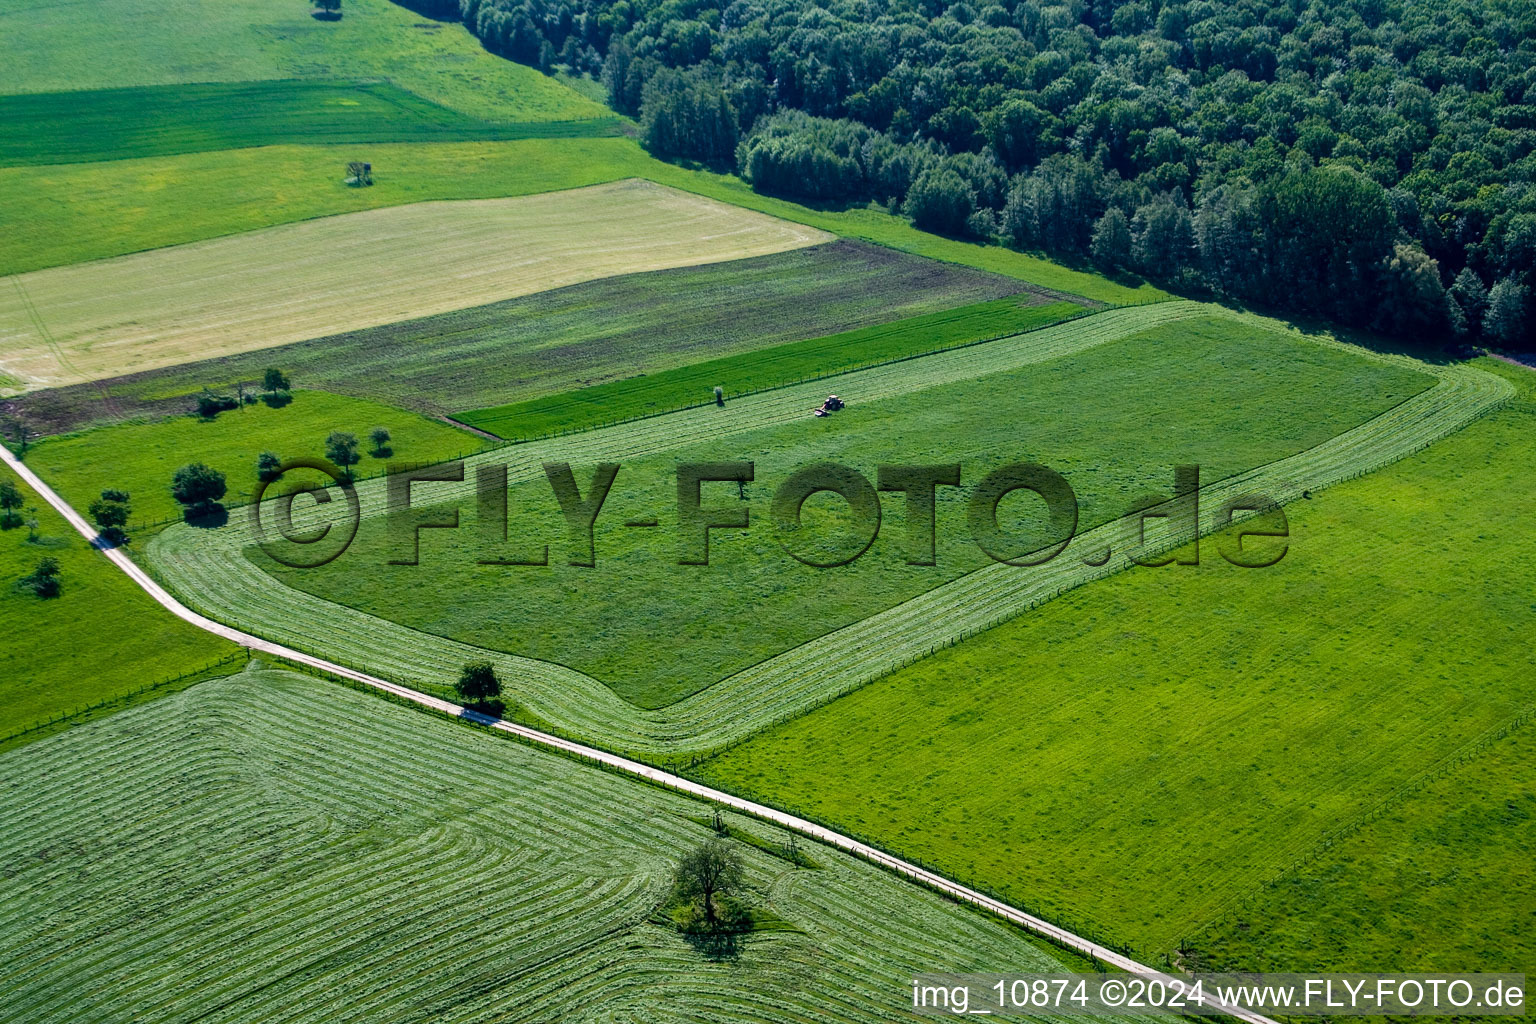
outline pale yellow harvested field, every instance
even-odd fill
[[[824,232],[644,181],[630,180],[574,190],[506,199],[424,203],[331,217],[112,259],[0,278],[0,374],[18,378],[31,388],[81,382],[454,310],[607,276],[757,256],[829,241]]]

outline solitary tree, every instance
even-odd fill
[[[322,20],[337,20],[341,18],[341,0],[314,0],[314,6],[311,14],[316,18]]]
[[[500,695],[500,685],[495,673],[493,665],[488,661],[477,661],[464,664],[459,678],[455,685],[455,690],[461,700],[474,705],[482,704]]]
[[[128,538],[124,530],[130,516],[129,496],[127,492],[114,489],[102,490],[100,499],[92,502],[88,508],[89,513],[99,529],[102,539],[115,546],[126,543]]]
[[[173,478],[172,491],[174,499],[184,506],[184,517],[189,521],[211,516],[223,509],[219,502],[226,492],[226,480],[222,473],[202,463],[192,463],[184,466],[177,470]]]
[[[12,481],[0,481],[0,529],[12,529],[23,524],[19,510],[24,503],[25,498]]]
[[[357,436],[349,432],[333,431],[326,440],[326,452],[329,459],[350,476],[350,467],[360,461]]]
[[[371,163],[362,161],[350,161],[347,165],[347,177],[344,183],[356,187],[364,187],[373,185],[371,171]]]
[[[683,858],[674,876],[673,891],[676,897],[689,901],[699,900],[704,914],[706,927],[713,930],[719,921],[716,899],[739,891],[743,881],[744,871],[742,858],[729,841],[716,836],[706,841]]]
[[[58,597],[61,592],[60,566],[56,558],[48,556],[41,559],[36,570],[31,574],[22,578],[20,582],[22,586],[42,598]]]
[[[281,474],[282,463],[280,458],[275,452],[265,451],[258,455],[256,466],[258,479],[265,483],[270,483],[276,480]]]
[[[390,431],[386,427],[378,426],[371,430],[369,436],[373,446],[372,451],[375,456],[384,457],[390,453],[390,443],[392,439]]]
[[[263,388],[270,395],[274,397],[280,392],[288,392],[292,389],[290,379],[278,368],[269,368],[264,371],[263,382]]]

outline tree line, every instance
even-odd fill
[[[803,201],[882,204],[928,230],[993,241],[1144,275],[1183,289],[1247,299],[1401,334],[1441,331],[1512,348],[1531,343],[1536,238],[1536,6],[1481,0],[1134,0],[826,0],[459,0],[457,13],[488,49],[522,63],[600,76],[613,107],[640,120],[643,142],[653,153],[732,167],[760,191]]]

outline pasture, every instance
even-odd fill
[[[1381,815],[1250,897],[1244,904],[1190,939],[1195,954],[1206,963],[1258,970],[1286,970],[1301,962],[1318,971],[1459,971],[1473,965],[1482,970],[1529,973],[1536,960],[1536,930],[1531,926],[1536,887],[1530,866],[1536,858],[1536,744],[1527,720],[1524,726],[1406,796],[1388,802]]]
[[[877,364],[998,338],[1059,322],[1085,310],[1072,302],[1045,303],[1005,298],[776,346],[595,385],[573,392],[457,414],[456,420],[505,438],[514,439],[572,431],[709,403],[715,386],[720,386],[724,399]]]
[[[515,400],[528,400],[638,373],[648,375],[720,356],[736,357],[759,349],[1015,295],[1026,287],[1020,281],[857,242],[842,240],[759,257],[606,278],[468,309],[85,384],[30,393],[15,400],[14,407],[36,432],[54,433],[124,416],[154,416],[184,412],[189,394],[209,385],[231,390],[236,382],[259,380],[265,366],[280,365],[303,384],[437,415]]]
[[[328,23],[311,18],[309,6],[275,0],[183,0],[169,5],[143,0],[98,0],[87,9],[37,0],[6,0],[0,12],[7,30],[0,37],[0,94],[299,78],[324,79],[382,78],[429,100],[477,118],[500,121],[551,121],[613,116],[612,111],[533,69],[491,55],[461,25],[432,21],[388,0],[347,0],[342,20]]]
[[[772,827],[726,816],[762,844],[729,840],[745,861],[750,900],[783,924],[704,947],[653,919],[677,859],[712,833],[697,822],[710,808],[659,789],[306,677],[266,669],[217,680],[0,757],[6,830],[0,848],[12,898],[0,920],[9,1012],[18,1018],[157,1023],[217,1018],[235,1024],[322,1017],[328,1021],[535,1021],[572,1018],[597,1005],[612,1019],[803,1021],[827,1016],[850,1022],[909,1020],[910,976],[919,970],[1054,972],[1063,962],[1019,933],[840,853],[817,847],[814,869],[799,869],[769,851],[788,839]]]
[[[1431,382],[1427,376],[1225,318],[1193,316],[1062,358],[986,373],[987,344],[951,354],[955,381],[927,375],[932,356],[897,364],[910,389],[881,396],[856,372],[820,386],[846,396],[851,407],[825,421],[811,418],[808,407],[757,425],[746,402],[697,411],[703,436],[667,435],[666,417],[648,420],[661,451],[625,459],[596,531],[597,569],[573,568],[562,519],[542,473],[511,488],[511,543],[490,546],[473,530],[424,532],[419,566],[392,565],[399,546],[384,517],[367,519],[347,555],[318,570],[285,570],[254,550],[250,556],[288,586],[440,637],[568,666],[602,681],[643,709],[665,706],[779,653],[933,589],[987,563],[965,526],[965,504],[958,488],[938,489],[937,566],[913,566],[900,500],[888,502],[888,521],[868,553],[851,565],[831,571],[800,565],[783,550],[766,514],[773,490],[795,469],[825,460],[854,466],[873,480],[876,463],[963,463],[963,483],[973,485],[999,465],[1031,459],[1047,463],[1076,487],[1081,530],[1117,519],[1142,495],[1169,491],[1175,464],[1197,463],[1208,483],[1310,448],[1417,393]],[[714,534],[708,567],[677,564],[676,463],[754,459],[757,479],[741,489],[717,483],[706,489],[705,506],[746,507],[756,528]],[[840,542],[845,505],[825,494],[808,502],[806,534],[796,545],[816,559]],[[1042,536],[1035,508],[1017,496],[1002,510],[1005,524]],[[607,457],[600,437],[578,449],[576,476],[585,493],[593,462]],[[483,558],[535,558],[548,543],[550,565],[487,568]],[[424,578],[442,598],[424,606],[413,594]],[[1090,318],[1053,329],[1068,338],[1095,322]],[[621,524],[650,517],[660,522],[657,530],[633,530]],[[642,638],[668,636],[665,659]],[[560,459],[558,438],[546,449]]]
[[[1529,472],[1536,415],[1528,374],[1485,359],[1478,365],[1522,387],[1516,400],[1417,455],[1289,506],[1289,552],[1274,568],[1244,571],[1224,562],[1207,539],[1199,566],[1133,570],[1074,592],[735,747],[704,765],[707,781],[828,822],[1067,923],[1132,945],[1150,957],[1188,940],[1230,968],[1325,963],[1332,969],[1402,969],[1410,964],[1489,970],[1510,963],[1505,953],[1478,945],[1488,918],[1478,895],[1508,879],[1473,871],[1440,874],[1435,893],[1399,892],[1400,919],[1373,903],[1416,862],[1396,841],[1414,826],[1447,848],[1424,850],[1425,864],[1448,864],[1449,851],[1484,844],[1518,857],[1520,814],[1452,817],[1436,827],[1408,793],[1424,775],[1481,749],[1482,741],[1533,706],[1536,569],[1519,553],[1536,521]]]
[[[0,673],[0,746],[20,733],[37,734],[39,725],[83,707],[119,700],[142,688],[200,668],[236,653],[235,646],[167,615],[129,579],[88,546],[87,542],[6,468],[0,466],[0,479],[17,485],[26,497],[24,517],[35,517],[38,523],[36,542],[25,525],[0,532],[0,631],[5,637],[5,671]],[[34,572],[43,557],[56,558],[61,568],[62,592],[58,597],[43,599],[17,585],[19,579]]]
[[[117,255],[329,215],[430,200],[515,196],[639,177],[843,236],[1023,280],[1044,288],[1109,304],[1137,304],[1169,298],[1151,285],[1130,286],[1024,253],[936,236],[915,229],[903,219],[875,209],[816,210],[756,193],[735,177],[687,169],[650,158],[633,139],[577,138],[481,143],[376,144],[367,147],[281,146],[67,166],[0,168],[0,273],[13,273]],[[340,168],[357,157],[372,160],[377,175],[374,188],[351,189],[341,183]]]
[[[131,493],[134,523],[157,524],[180,519],[181,507],[171,497],[170,484],[176,469],[191,462],[203,462],[225,473],[228,489],[224,504],[234,506],[250,500],[258,486],[256,459],[264,450],[284,458],[325,458],[325,440],[334,429],[352,433],[358,438],[361,461],[354,469],[358,476],[379,476],[389,461],[432,462],[481,450],[488,442],[474,434],[414,413],[355,398],[300,389],[288,404],[273,408],[262,401],[205,420],[189,412],[168,419],[126,422],[42,440],[28,451],[26,463],[77,509],[83,510],[103,488],[114,487]],[[392,433],[389,455],[373,454],[368,432],[379,425]]]
[[[115,259],[15,276],[0,292],[0,367],[39,386],[77,383],[228,353],[255,350],[330,334],[439,313],[617,274],[764,255],[830,240],[823,232],[640,180],[630,180],[597,187],[498,200],[420,204],[323,219]]]
[[[0,96],[0,166],[63,164],[303,142],[331,145],[385,142],[452,141],[614,134],[620,122],[617,117],[570,121],[494,122],[472,117],[430,102],[385,81],[294,80],[214,83]]]

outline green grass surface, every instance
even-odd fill
[[[851,407],[823,421],[803,412],[792,420],[626,462],[598,523],[596,569],[571,568],[560,512],[542,478],[515,485],[510,499],[512,544],[498,551],[472,530],[426,532],[419,566],[389,566],[400,550],[383,517],[367,519],[347,555],[318,570],[283,570],[257,551],[251,555],[289,586],[441,636],[567,665],[607,682],[619,695],[645,708],[665,706],[757,662],[921,593],[985,564],[966,528],[962,495],[954,488],[940,488],[937,567],[911,566],[899,501],[889,501],[886,525],[871,551],[848,568],[830,572],[798,564],[782,550],[766,516],[772,491],[794,470],[820,461],[845,462],[874,479],[877,463],[962,462],[967,485],[1001,464],[1030,459],[1046,462],[1073,482],[1080,507],[1080,530],[1117,518],[1145,493],[1167,492],[1175,463],[1198,463],[1207,483],[1316,445],[1426,387],[1429,377],[1220,317],[1203,317],[1165,326],[1068,358],[940,385],[881,400],[862,401],[857,376],[838,388]],[[677,564],[675,523],[677,462],[755,459],[757,479],[745,492],[756,529],[716,533],[708,567]],[[822,494],[808,501],[805,551],[834,545],[845,505]],[[548,542],[551,567],[487,568],[479,559],[523,555]],[[705,505],[739,504],[734,486],[706,488]],[[1003,511],[1004,522],[1028,522],[1033,507],[1017,496]],[[414,589],[425,579],[442,599],[423,605]],[[659,517],[657,530],[626,529],[624,521]],[[717,412],[723,427],[743,404],[729,403]],[[578,481],[588,488],[590,467],[578,465]],[[649,639],[668,637],[664,656]],[[922,373],[922,360],[899,364]]]
[[[378,142],[455,141],[616,134],[620,123],[616,116],[579,121],[503,122],[474,118],[423,99],[385,81],[281,80],[254,82],[188,84],[121,89],[0,96],[0,166],[62,164],[294,143],[355,144]]]
[[[1081,534],[1067,555],[1033,571],[995,563],[769,659],[660,710],[640,709],[591,676],[551,663],[492,651],[410,628],[291,588],[273,587],[271,577],[247,558],[251,509],[235,509],[227,529],[201,530],[175,525],[151,538],[144,553],[165,584],[197,610],[265,637],[440,695],[448,695],[465,661],[490,659],[516,703],[537,722],[614,748],[656,758],[712,751],[807,711],[1032,609],[1069,590],[1122,571],[1128,560],[1123,519]],[[1293,455],[1202,488],[1205,529],[1211,529],[1223,500],[1257,490],[1284,502],[1302,501],[1305,491],[1359,478],[1447,437],[1514,396],[1514,384],[1471,365],[1426,365],[1396,354],[1365,357],[1360,350],[1319,335],[1306,341],[1343,356],[1402,371],[1415,383],[1432,378],[1433,384],[1362,424]],[[728,416],[711,406],[483,452],[466,460],[466,483],[426,485],[414,494],[421,505],[454,500],[472,510],[481,467],[505,466],[512,481],[544,483],[543,462],[626,462],[710,444],[717,451],[733,451],[736,440],[764,427],[802,422],[827,393],[822,381],[747,396],[730,404]],[[1261,344],[1275,331],[1295,342],[1302,339],[1280,322],[1192,302],[1170,302],[1111,310],[1010,338],[850,373],[838,382],[841,391],[866,404],[1001,372],[1027,372],[1052,360],[1072,358],[1155,327],[1219,316]],[[389,505],[383,481],[373,480],[358,487],[364,517],[386,515]],[[500,569],[487,566],[482,583],[492,597]],[[657,542],[661,558],[676,554],[666,539]],[[1101,558],[1107,544],[1115,550],[1108,563]]]
[[[1194,938],[1191,944],[1207,962],[1282,972],[1300,964],[1317,971],[1461,971],[1469,969],[1531,973],[1536,961],[1536,878],[1530,868],[1536,860],[1536,739],[1528,723],[1473,759],[1390,806],[1377,819],[1249,899],[1240,909]]]
[[[486,198],[570,188],[637,176],[855,238],[1028,281],[1039,286],[1109,303],[1140,303],[1168,297],[1148,284],[1133,288],[1013,250],[946,239],[919,231],[902,219],[875,210],[819,211],[755,193],[739,179],[681,168],[649,157],[632,139],[538,139],[493,143],[378,144],[367,146],[281,146],[78,165],[0,169],[0,275],[207,238],[321,216],[433,199]],[[376,185],[366,189],[347,188],[336,171],[354,158],[374,164]]]
[[[800,869],[748,844],[732,841],[746,864],[747,899],[760,918],[777,926],[713,946],[697,943],[654,919],[677,859],[712,833],[692,820],[708,808],[656,788],[329,684],[282,672],[259,670],[212,682],[0,757],[0,811],[11,825],[0,840],[10,902],[0,921],[0,952],[7,965],[6,1007],[12,1019],[153,1023],[216,1018],[235,1024],[293,1019],[484,1022],[574,1020],[599,1006],[607,1020],[796,1022],[909,1020],[910,976],[923,970],[1052,972],[1065,962],[1015,931],[850,857],[817,847],[815,870]],[[777,845],[788,837],[755,823],[750,830]]]
[[[703,769],[710,782],[818,817],[1050,915],[1155,954],[1221,921],[1247,921],[1249,939],[1224,930],[1218,947],[1227,966],[1313,969],[1319,944],[1334,945],[1325,962],[1334,968],[1402,969],[1391,950],[1414,948],[1414,963],[1472,970],[1508,965],[1508,956],[1486,945],[1488,910],[1477,896],[1497,881],[1481,866],[1437,875],[1435,892],[1401,892],[1389,913],[1372,901],[1407,875],[1415,853],[1395,845],[1415,827],[1379,823],[1358,833],[1335,859],[1310,860],[1326,837],[1349,834],[1391,795],[1499,729],[1533,701],[1536,568],[1521,554],[1536,520],[1531,461],[1536,413],[1529,374],[1484,359],[1482,366],[1525,387],[1517,401],[1414,457],[1291,506],[1289,553],[1274,569],[1244,570],[1226,564],[1207,541],[1200,566],[1131,571],[1075,592],[722,754]],[[1456,850],[1493,846],[1492,858],[1512,858],[1528,831],[1472,812],[1438,834]],[[1274,891],[1261,883],[1309,863]],[[1426,851],[1426,863],[1448,864],[1446,852]],[[1409,800],[1401,812],[1430,829]]]
[[[5,637],[5,670],[0,673],[0,740],[88,706],[123,698],[132,691],[191,671],[237,652],[235,646],[169,616],[7,469],[0,466],[0,479],[14,482],[26,496],[39,525],[37,542],[31,542],[26,526],[0,532],[0,631]],[[46,600],[16,587],[17,580],[33,572],[43,557],[55,557],[61,565],[62,595]]]
[[[638,377],[626,378],[564,394],[456,414],[456,419],[501,437],[516,439],[581,429],[710,402],[713,388],[720,385],[726,398],[812,378],[999,337],[1044,326],[1083,312],[1083,307],[1068,302],[1024,304],[1017,298],[1005,298],[697,363]]]
[[[170,496],[170,481],[180,465],[202,461],[227,475],[226,505],[248,501],[259,483],[254,469],[258,454],[269,449],[285,459],[301,457],[324,458],[326,438],[333,429],[351,432],[359,438],[362,461],[354,469],[361,476],[378,475],[389,461],[431,462],[478,450],[487,443],[476,435],[412,413],[366,401],[317,391],[298,391],[288,405],[271,409],[261,402],[205,420],[190,414],[153,422],[128,422],[48,439],[31,447],[26,463],[81,512],[104,487],[115,487],[131,493],[134,523],[155,523],[179,518],[182,509]],[[375,426],[384,426],[392,433],[392,454],[387,459],[372,455],[367,433]]]
[[[15,408],[35,432],[52,433],[74,430],[100,419],[178,414],[189,405],[186,396],[208,385],[230,389],[239,381],[259,380],[265,367],[277,364],[302,384],[435,414],[563,392],[613,378],[660,371],[716,357],[998,298],[1019,292],[1021,282],[861,243],[842,240],[771,255],[646,273],[615,276],[496,303],[253,352],[183,364],[101,382],[36,391],[16,400]]]
[[[6,0],[0,7],[0,93],[36,93],[138,86],[301,78],[385,78],[418,95],[476,117],[505,121],[562,120],[612,116],[612,112],[533,69],[489,54],[461,25],[430,20],[388,0],[347,0],[341,21],[329,22],[312,19],[308,4],[271,0],[181,0],[173,5],[142,0],[98,0],[87,8],[38,0]]]

